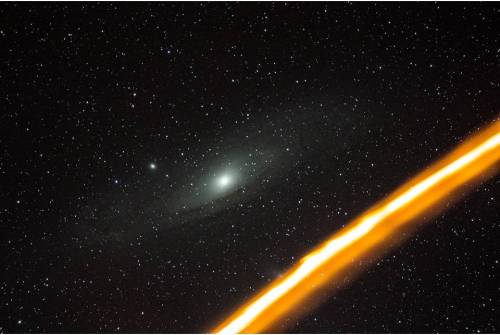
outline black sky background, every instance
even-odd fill
[[[0,332],[207,332],[217,321],[282,272],[310,248],[485,124],[497,118],[500,108],[500,9],[496,3],[153,3],[1,3],[0,8],[0,151],[0,236],[2,272],[0,279]],[[498,176],[476,187],[471,194],[428,224],[400,248],[392,252],[288,331],[333,333],[396,332],[499,332],[499,239]],[[261,168],[236,192],[215,203],[216,211],[197,206],[188,213],[174,214],[162,205],[210,167],[253,150],[256,155],[268,150],[276,157],[270,168]]]

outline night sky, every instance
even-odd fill
[[[0,332],[204,332],[289,267],[308,250],[500,114],[500,8],[499,4],[291,3],[71,3],[34,4],[2,3],[0,7],[0,248]],[[394,250],[310,314],[293,325],[289,332],[500,332],[500,239],[499,182],[498,176],[475,187],[469,195],[432,220],[402,246]]]

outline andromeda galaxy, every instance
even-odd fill
[[[498,299],[500,272],[497,139],[493,134],[500,115],[500,69],[499,65],[500,5],[493,2],[460,3],[278,2],[133,2],[83,2],[75,6],[59,3],[4,2],[0,4],[1,87],[0,140],[0,333],[202,333],[206,332],[375,333],[499,333]]]

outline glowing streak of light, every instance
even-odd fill
[[[335,271],[340,272],[341,264],[338,269],[324,271],[324,266],[336,261],[336,256],[347,250],[351,253],[353,259],[371,251],[374,247],[383,242],[402,225],[409,222],[424,211],[447,197],[460,186],[492,168],[498,168],[497,162],[500,158],[500,120],[483,132],[470,139],[440,161],[398,189],[384,201],[373,207],[305,257],[292,269],[273,283],[258,296],[238,310],[213,331],[222,334],[231,334],[245,332],[257,332],[261,331],[280,318],[320,286],[325,284]],[[368,240],[373,233],[380,236],[371,237],[371,242],[361,244],[364,239]],[[326,272],[328,278],[312,280],[315,275],[325,277]],[[338,259],[338,263],[346,263]],[[317,273],[321,267],[323,272]],[[307,280],[313,282],[306,285]],[[374,232],[380,228],[385,229]]]

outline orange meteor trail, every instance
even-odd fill
[[[387,250],[392,242],[409,231],[416,219],[421,219],[438,205],[450,200],[459,188],[470,184],[486,174],[495,174],[499,171],[500,149],[500,121],[496,121],[488,128],[467,140],[453,151],[427,169],[404,184],[385,199],[369,209],[304,257],[293,267],[280,278],[276,280],[212,331],[220,334],[255,333],[268,330],[291,313],[301,308],[299,304],[304,302],[322,287],[337,280],[349,270],[359,266],[359,261],[374,256],[383,249]]]

